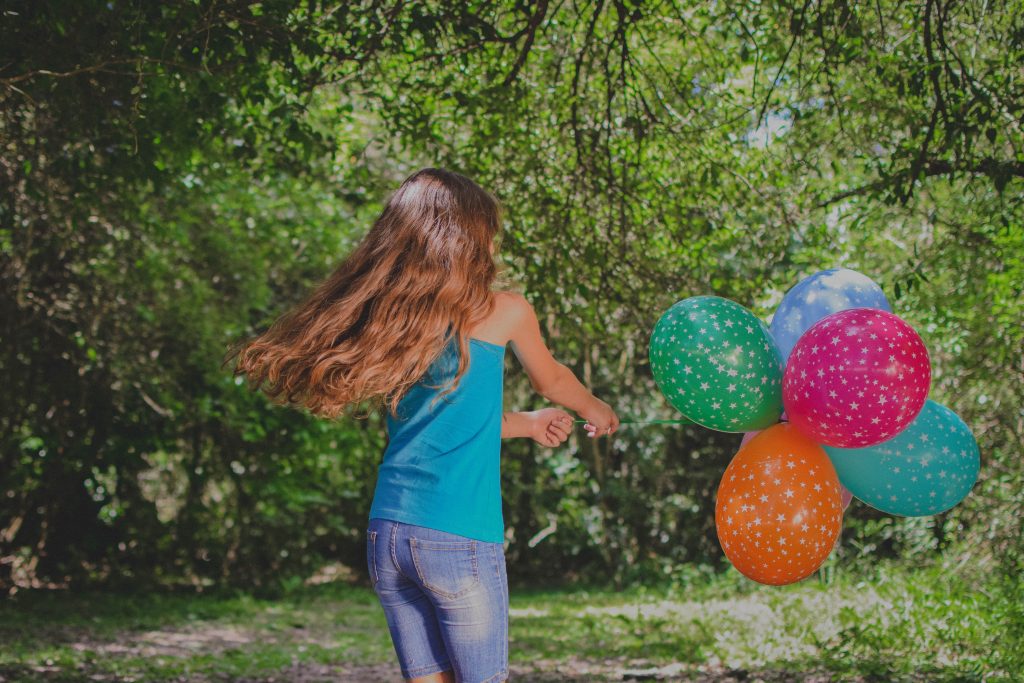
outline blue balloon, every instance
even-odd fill
[[[787,292],[774,314],[770,327],[770,331],[780,351],[784,364],[800,336],[815,323],[830,314],[852,308],[870,308],[893,312],[881,288],[868,277],[856,271],[844,268],[834,268],[813,274],[800,282]]]
[[[969,493],[977,478],[980,466],[980,455],[977,442],[967,425],[951,410],[928,399],[918,417],[899,434],[891,439],[871,447],[856,449],[825,447],[842,483],[857,498],[886,513],[904,516],[926,516],[945,511],[958,503]]]

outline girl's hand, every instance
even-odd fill
[[[580,412],[580,416],[588,420],[584,427],[591,438],[603,435],[611,435],[616,431],[619,425],[619,419],[616,414],[608,404],[595,397],[593,405],[586,410]]]
[[[567,412],[556,408],[547,408],[523,413],[529,419],[530,429],[529,436],[541,445],[548,447],[555,447],[566,441],[572,429],[573,419]]]

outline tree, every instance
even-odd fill
[[[5,12],[0,57],[0,304],[3,340],[0,362],[9,397],[1,411],[0,581],[82,582],[94,577],[272,584],[330,557],[360,565],[360,535],[382,437],[379,421],[326,423],[271,407],[233,382],[219,363],[226,345],[263,327],[305,292],[362,234],[387,191],[417,165],[446,165],[471,175],[501,196],[509,212],[503,254],[540,312],[554,351],[625,416],[668,415],[646,365],[647,336],[660,313],[684,295],[716,292],[764,314],[800,276],[835,264],[856,267],[881,280],[899,313],[925,332],[938,369],[935,397],[963,414],[979,433],[985,455],[984,482],[963,508],[932,522],[931,538],[945,546],[962,523],[985,551],[1012,562],[1022,468],[1013,455],[1021,439],[1021,133],[1023,28],[1019,3],[884,2],[676,3],[665,2],[253,3],[25,3]],[[575,571],[624,580],[685,561],[720,562],[710,514],[716,483],[738,438],[689,429],[624,433],[615,443],[584,443],[554,455],[517,443],[505,448],[506,517],[514,537],[509,556],[520,575],[539,575],[568,555]],[[858,510],[854,531],[896,553],[915,548],[915,524],[892,524],[880,532],[871,513]],[[510,407],[527,407],[527,384],[512,377]]]

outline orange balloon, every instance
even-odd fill
[[[835,469],[823,449],[788,423],[780,423],[764,430],[740,449],[726,469],[718,490],[715,515],[718,538],[727,558],[745,576],[761,584],[783,585],[801,580],[816,571],[831,552],[839,535],[843,516],[840,485]]]

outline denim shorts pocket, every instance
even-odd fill
[[[447,599],[455,599],[468,593],[480,583],[480,576],[478,564],[477,541],[470,539],[462,541],[438,541],[410,538],[410,546],[413,563],[417,574],[424,587],[440,597]]]
[[[377,532],[374,530],[368,530],[367,537],[367,565],[371,587],[376,587],[379,580],[377,569],[376,556],[376,544]]]

